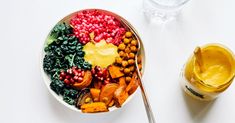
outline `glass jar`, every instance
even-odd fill
[[[176,17],[180,12],[180,11],[185,4],[188,3],[189,0],[144,0],[143,3],[143,9],[146,16],[151,20],[151,19],[156,20],[160,22],[166,22],[175,19]]]
[[[197,61],[197,56],[194,54],[190,57],[184,66],[181,73],[181,77],[182,79],[181,84],[185,92],[195,98],[201,100],[211,100],[215,99],[218,95],[224,91],[229,87],[233,80],[235,75],[235,59],[234,55],[231,50],[220,44],[208,44],[202,47],[201,48],[201,60],[203,60],[203,64],[204,70],[200,70],[200,65]]]

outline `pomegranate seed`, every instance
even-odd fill
[[[83,80],[83,78],[82,77],[78,77],[78,82],[82,82]]]
[[[58,78],[61,80],[63,80],[63,77],[61,76]]]
[[[76,82],[77,81],[79,77],[75,75],[73,78]]]
[[[80,72],[83,70],[79,69],[76,71]]]
[[[82,74],[80,71],[77,76],[81,76]]]
[[[72,74],[72,69],[68,69],[67,72],[68,74]]]
[[[103,71],[99,71],[98,74],[99,78],[100,77],[103,75]]]
[[[61,77],[65,77],[66,75],[64,71],[63,70],[60,74]]]
[[[70,84],[70,81],[67,79],[65,79],[64,82],[66,84]]]
[[[74,33],[81,43],[85,44],[90,41],[90,36],[88,35],[92,32],[96,33],[95,34],[94,41],[98,42],[103,39],[107,39],[107,38],[111,37],[114,39],[115,37],[118,38],[123,36],[125,34],[123,33],[118,34],[120,35],[115,35],[116,32],[123,32],[123,29],[125,30],[122,26],[120,22],[115,19],[116,18],[110,15],[107,15],[96,10],[92,11],[83,11],[79,13],[73,18],[70,21],[70,25],[72,25],[74,29]],[[109,40],[109,44],[110,43],[116,44],[114,45],[120,44],[121,40],[113,40]],[[104,32],[109,34],[103,34]]]
[[[95,74],[95,69],[94,68],[91,70],[92,74]]]
[[[69,79],[72,77],[69,75],[68,75],[64,78]]]
[[[70,78],[70,83],[72,84],[76,83],[75,82],[73,78]]]
[[[72,74],[77,75],[78,73],[79,72],[75,69],[73,69],[72,72]]]
[[[73,66],[72,69],[72,70],[76,70],[77,68],[77,66]]]

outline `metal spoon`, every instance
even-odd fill
[[[145,107],[145,108],[147,115],[149,123],[155,123],[155,119],[150,105],[148,100],[144,86],[142,82],[141,76],[138,65],[138,56],[140,55],[141,49],[140,51],[141,45],[140,40],[141,40],[137,33],[137,31],[124,19],[119,20],[126,26],[130,29],[131,29],[130,31],[134,34],[137,39],[138,45],[137,54],[136,52],[135,59],[135,64],[136,68],[137,76],[139,80],[139,83],[141,91],[142,97]]]
[[[140,87],[143,100],[145,107],[146,112],[148,117],[149,123],[155,123],[155,119],[150,105],[148,100],[144,86],[142,82],[141,76],[138,65],[138,58],[140,51],[140,49],[141,45],[139,41],[137,41],[138,43],[138,48],[137,53],[135,57],[135,63],[137,75],[139,79],[139,83]]]

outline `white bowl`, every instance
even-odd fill
[[[51,81],[48,75],[44,72],[43,67],[43,59],[45,55],[44,48],[47,40],[45,40],[45,41],[42,48],[40,62],[40,67],[42,76],[47,88],[48,88],[49,91],[56,99],[58,101],[66,107],[74,111],[82,113],[81,112],[81,110],[77,109],[74,105],[70,105],[68,104],[64,101],[63,100],[62,96],[57,95],[50,87],[50,85]],[[96,9],[84,9],[87,10],[97,10],[109,15],[111,15],[113,16],[121,22],[125,27],[130,29],[135,35],[137,40],[140,41],[141,47],[141,53],[140,53],[142,57],[142,74],[144,70],[145,60],[144,47],[142,41],[137,32],[131,24],[126,20],[120,16],[116,14],[106,10]],[[63,22],[68,22],[70,18],[77,14],[76,13],[84,11],[85,10],[79,10],[81,11],[77,11],[68,15],[59,21],[57,24]],[[129,102],[136,93],[136,90],[132,95],[131,94],[122,106]],[[114,106],[109,108],[109,112],[120,109]],[[108,113],[106,112],[97,112],[100,113]],[[49,33],[46,39],[47,39],[50,34],[51,33]]]

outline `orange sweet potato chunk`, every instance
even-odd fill
[[[82,82],[81,83],[75,82],[72,86],[77,89],[81,89],[86,87],[90,85],[92,80],[92,73],[89,71],[85,71],[85,74]]]
[[[129,96],[125,89],[125,86],[119,86],[116,90],[114,94],[114,99],[117,107],[121,107],[124,102],[126,101]]]
[[[131,81],[130,82],[127,86],[126,89],[126,93],[127,91],[129,95],[130,95],[135,92],[136,88],[137,89],[139,85],[139,80],[137,76],[137,73],[135,72],[132,77]]]
[[[108,109],[105,103],[101,102],[92,102],[94,103],[85,104],[84,103],[81,107],[82,112],[85,113],[90,113],[103,112],[107,112],[108,110]]]
[[[118,82],[119,86],[122,86],[126,87],[127,86],[125,77],[121,77],[121,79],[120,77]]]
[[[120,67],[113,65],[112,65],[108,67],[109,72],[112,78],[118,78],[124,76],[124,72],[123,74],[120,70]]]
[[[98,102],[99,101],[100,93],[100,89],[92,88],[90,88],[90,92],[93,99],[93,101]]]
[[[106,85],[102,87],[100,94],[100,101],[105,103],[107,105],[112,101],[114,94],[114,93],[118,87],[118,84],[114,83],[108,83],[110,84],[106,84]]]
[[[110,100],[112,101],[108,104],[108,107],[112,107],[114,104],[115,103],[114,100]]]

